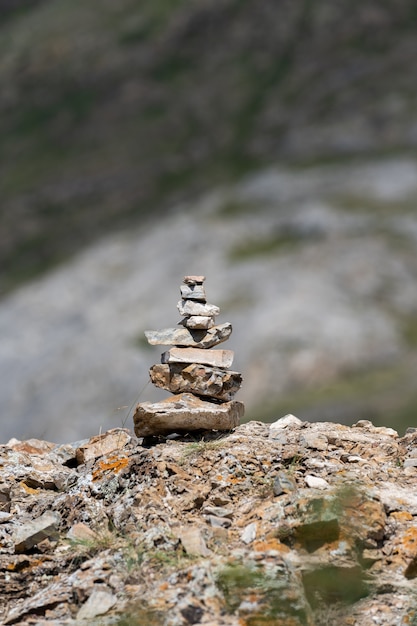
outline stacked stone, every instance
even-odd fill
[[[211,349],[228,339],[232,331],[231,323],[216,325],[214,320],[220,311],[218,306],[207,303],[204,286],[205,276],[185,276],[181,288],[181,299],[178,304],[178,309],[183,318],[176,328],[144,331],[150,345],[168,345],[172,347],[161,355],[161,363],[153,365],[150,369],[150,376],[153,384],[174,394],[163,401],[154,403],[146,402],[138,404],[134,416],[135,433],[138,437],[203,430],[230,430],[238,425],[244,413],[244,405],[240,402],[234,401],[233,397],[240,387],[242,380],[241,374],[230,370],[234,355],[233,350]]]

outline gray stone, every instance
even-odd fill
[[[292,477],[287,473],[283,471],[279,471],[277,475],[274,479],[273,486],[273,492],[275,496],[279,496],[286,493],[289,493],[296,490],[297,485],[293,477]]]
[[[170,364],[157,364],[152,366],[149,371],[152,382],[155,386],[165,389],[175,394],[182,393],[193,393],[197,395],[215,398],[223,402],[232,400],[235,394],[239,389],[241,385],[242,377],[240,373],[195,363],[189,364],[172,363]]]
[[[204,287],[200,284],[183,284],[180,288],[181,295],[183,299],[188,299],[195,300],[206,303],[206,296]]]
[[[174,347],[165,352],[161,356],[161,363],[196,363],[223,368],[227,368],[231,366],[233,362],[234,353],[230,350],[208,350],[197,348],[184,348]]]
[[[144,333],[150,345],[169,345],[193,347],[204,348],[209,348],[219,344],[227,340],[230,336],[232,331],[232,324],[228,322],[223,324],[215,326],[209,329],[193,330],[184,327],[180,328],[169,328],[158,330],[146,330]]]
[[[228,528],[230,527],[232,523],[230,519],[228,518],[220,517],[209,515],[208,514],[207,519],[212,527],[217,528]]]
[[[11,492],[10,486],[5,483],[0,483],[0,512],[4,512],[8,513],[10,510],[10,490]]]
[[[172,396],[160,402],[154,403],[146,402],[138,404],[133,418],[135,429],[135,434],[139,437],[155,435],[165,435],[176,432],[187,432],[201,429],[227,431],[236,427],[244,414],[244,406],[241,402],[235,401],[220,404],[204,401],[190,394],[181,394],[177,396]]]
[[[411,467],[417,467],[417,458],[408,458],[404,460],[403,468]]]
[[[215,305],[189,300],[179,300],[177,307],[181,315],[190,316],[209,316],[211,317],[216,316],[220,313],[220,309]]]
[[[90,620],[99,615],[102,615],[106,613],[116,604],[117,600],[116,596],[109,592],[100,589],[98,590],[94,590],[88,599],[80,609],[77,614],[77,620]]]
[[[213,316],[202,316],[192,315],[194,316],[189,316],[183,319],[180,324],[187,328],[192,329],[198,330],[203,329],[208,329],[214,327],[215,322]]]
[[[25,552],[42,541],[47,538],[58,539],[58,529],[60,522],[60,514],[53,512],[46,512],[36,519],[26,523],[17,530],[14,539],[15,552]]]
[[[257,529],[257,524],[256,522],[252,522],[245,527],[241,533],[240,538],[243,543],[248,544],[252,543],[256,537]]]

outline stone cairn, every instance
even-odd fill
[[[228,323],[215,325],[215,318],[220,312],[219,307],[207,303],[204,286],[205,276],[185,276],[181,288],[181,299],[177,307],[183,318],[178,324],[177,328],[144,331],[150,345],[168,345],[172,347],[161,355],[161,364],[155,364],[150,369],[150,377],[153,384],[174,394],[162,401],[154,403],[144,402],[137,405],[134,417],[135,434],[139,437],[205,430],[227,431],[236,427],[244,413],[244,404],[232,399],[240,387],[242,380],[241,374],[228,369],[232,364],[234,354],[232,350],[210,349],[227,340],[232,332],[232,325]]]

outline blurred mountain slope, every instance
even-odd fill
[[[71,0],[32,2],[1,1],[0,10],[0,294],[53,265],[105,233],[162,212],[175,201],[192,196],[252,168],[281,159],[304,160],[414,149],[417,138],[417,83],[414,78],[417,58],[417,9],[413,0],[375,1],[277,0],[156,0],[147,3],[130,0]]]
[[[271,167],[247,176],[236,183],[219,187],[194,202],[177,206],[168,217],[106,237],[64,265],[6,296],[0,304],[0,396],[2,400],[0,439],[40,437],[55,441],[77,440],[118,425],[132,426],[129,404],[168,396],[149,384],[148,368],[159,361],[163,348],[147,345],[144,330],[171,327],[181,319],[176,307],[183,275],[206,273],[208,301],[220,306],[219,322],[233,322],[233,334],[225,346],[235,351],[234,367],[243,374],[244,381],[237,397],[246,403],[246,419],[275,419],[290,411],[304,419],[353,422],[363,418],[401,430],[415,423],[417,400],[415,378],[417,355],[417,159],[392,158],[376,162],[296,168]]]

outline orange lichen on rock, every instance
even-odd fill
[[[129,463],[129,459],[124,456],[119,456],[113,455],[104,459],[101,459],[97,462],[96,467],[92,473],[92,477],[93,481],[99,480],[108,473],[117,474],[126,469]]]

